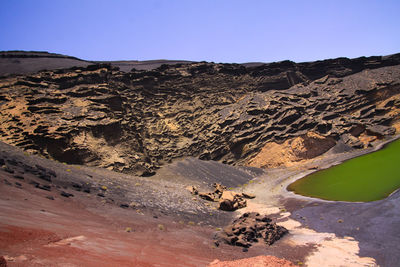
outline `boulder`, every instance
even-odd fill
[[[226,186],[224,186],[218,183],[214,183],[213,185],[215,189],[215,192],[218,193],[218,194],[223,192],[227,189]]]
[[[255,198],[255,195],[254,194],[246,193],[242,193],[242,195],[244,198],[253,199]]]
[[[7,262],[5,258],[3,257],[5,256],[0,256],[0,267],[7,267]]]
[[[219,209],[221,210],[228,211],[232,211],[236,210],[234,206],[235,201],[231,201],[227,199],[223,200],[220,200],[219,205]]]
[[[205,200],[210,201],[219,202],[219,209],[226,211],[233,211],[247,206],[247,201],[243,198],[255,198],[255,196],[251,194],[239,193],[232,191],[226,189],[226,187],[218,183],[214,183],[213,185],[215,189],[213,192],[200,192],[193,186],[189,186],[185,188],[193,194],[193,195],[197,195],[201,198]]]
[[[219,197],[223,200],[225,200],[234,201],[236,197],[237,198],[242,196],[242,194],[237,193],[233,191],[223,191],[221,197]]]
[[[203,192],[199,192],[198,194],[200,198],[204,199],[205,200],[211,201],[215,201],[216,198],[214,194],[212,193]]]
[[[266,245],[271,245],[278,240],[283,236],[288,233],[287,229],[272,222],[272,220],[266,216],[263,216],[255,212],[250,213],[245,213],[240,217],[232,222],[232,224],[227,226],[220,232],[215,235],[216,242],[222,241],[230,245],[246,247],[246,248],[250,247],[253,243],[263,241]]]
[[[193,194],[193,195],[197,195],[199,193],[196,187],[192,186],[189,186],[185,188]]]

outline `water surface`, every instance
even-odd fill
[[[330,200],[350,201],[355,202],[360,201],[364,202],[377,200],[385,198],[398,188],[400,187],[400,139],[399,139],[387,145],[381,150],[352,159],[344,162],[339,165],[323,170],[311,174],[290,184],[287,189],[301,195]]]

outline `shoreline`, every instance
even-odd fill
[[[332,162],[332,159],[316,159],[319,160],[323,160],[320,164],[317,169],[310,170],[302,172],[296,175],[291,179],[285,180],[283,185],[284,189],[283,194],[292,193],[290,197],[297,197],[304,198],[312,200],[320,200],[330,202],[356,203],[366,203],[362,201],[349,201],[333,200],[321,199],[323,198],[310,197],[294,193],[293,191],[286,189],[290,184],[311,174],[319,171],[328,169],[335,166],[339,165],[345,162],[368,154],[373,153],[385,148],[387,145],[400,139],[400,133],[391,138],[384,140],[380,142],[373,147],[365,149],[361,151],[353,151],[349,152],[336,156],[339,158]],[[400,188],[398,188],[392,192],[387,196],[383,200],[387,198],[399,190]],[[316,165],[314,161],[312,165]],[[378,201],[383,199],[375,200],[373,201]],[[330,163],[326,164],[326,162],[327,161]],[[368,202],[373,202],[372,200]]]

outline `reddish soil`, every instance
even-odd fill
[[[41,190],[23,183],[21,188],[4,184],[1,178],[0,189],[0,256],[4,256],[7,262],[7,266],[206,266],[216,259],[225,260],[233,260],[267,254],[264,247],[251,249],[245,253],[240,248],[223,245],[216,249],[212,239],[215,229],[205,226],[192,225],[188,222],[175,222],[169,215],[155,218],[150,214],[142,214],[130,209],[123,209],[114,205],[102,203],[86,194],[77,194],[72,198],[64,198],[55,193]],[[45,197],[53,195],[54,201]],[[126,231],[128,227],[132,228],[130,232]]]
[[[297,266],[290,262],[289,261],[272,256],[259,256],[255,257],[243,259],[232,261],[222,261],[216,260],[209,265],[209,267],[272,267],[276,266],[287,267],[293,267]]]

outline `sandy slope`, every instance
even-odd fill
[[[307,165],[300,168],[269,169],[265,172],[255,169],[239,169],[211,161],[207,162],[191,158],[168,165],[160,170],[154,177],[148,178],[130,176],[99,169],[62,164],[33,156],[28,156],[8,145],[0,144],[0,156],[5,162],[0,171],[0,255],[4,256],[10,266],[205,266],[213,262],[227,266],[236,266],[215,261],[235,260],[263,255],[277,256],[296,264],[308,266],[392,266],[399,260],[397,250],[400,235],[396,226],[400,223],[398,212],[400,192],[384,200],[368,203],[348,203],[323,201],[297,196],[284,190],[284,185],[304,174]],[[247,253],[240,248],[221,244],[218,248],[214,246],[213,237],[219,227],[224,227],[233,217],[247,211],[256,211],[268,215],[290,231],[288,235],[269,247],[262,244],[253,245]],[[215,210],[204,201],[193,197],[184,187],[193,183],[206,189],[213,182],[230,182],[243,185],[236,190],[254,193],[258,196],[248,203],[248,207],[232,213]],[[40,179],[40,172],[35,175],[27,166],[39,166],[47,173],[55,172],[50,182]],[[332,155],[308,164],[322,166],[331,164],[345,156]],[[90,193],[77,188],[78,183],[85,185],[90,184]],[[247,260],[251,263],[263,262],[262,257]],[[74,195],[67,198],[60,195],[63,191]],[[270,263],[274,263],[280,262],[268,257]],[[345,153],[347,158],[357,154]],[[47,184],[49,191],[42,188]]]
[[[206,163],[192,159],[176,164],[171,165],[170,169],[165,169],[159,172],[167,181],[160,182],[158,176],[151,178],[131,177],[128,181],[124,175],[103,170],[70,166],[31,156],[27,156],[7,145],[1,144],[0,156],[6,162],[0,170],[0,255],[4,256],[10,266],[174,266],[205,266],[216,259],[231,260],[267,254],[284,256],[294,261],[302,260],[309,250],[307,246],[293,252],[290,246],[273,246],[268,251],[264,245],[256,246],[245,253],[241,248],[224,245],[216,248],[213,239],[218,227],[222,227],[229,222],[234,214],[213,209],[200,200],[193,200],[189,192],[175,187],[194,183],[194,179],[201,183],[200,177],[207,175],[209,179],[219,180],[210,174],[220,163]],[[48,172],[54,171],[56,175],[51,182],[45,182],[25,169],[37,165],[41,166]],[[75,190],[71,184],[86,183],[88,175],[92,176],[90,193]],[[201,167],[192,171],[198,178],[179,176],[178,171],[188,167],[192,167]],[[121,205],[136,194],[143,198],[128,207]],[[241,174],[242,184],[253,176],[237,169],[237,174]],[[233,174],[234,167],[226,167],[225,175]],[[122,179],[127,189],[116,190]],[[169,197],[162,190],[176,191],[175,195],[171,193]],[[74,195],[69,197],[62,197],[62,191]],[[49,185],[50,191],[43,189],[42,185]],[[157,189],[158,197],[150,193]],[[106,190],[98,189],[104,185],[108,186]],[[98,192],[103,193],[106,197],[99,197]]]

